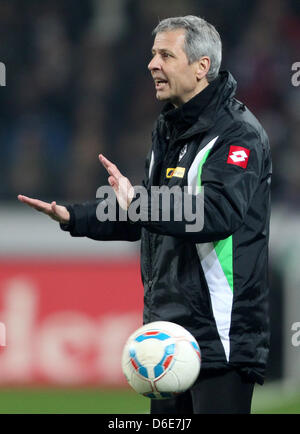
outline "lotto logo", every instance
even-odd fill
[[[237,165],[245,169],[247,166],[249,158],[250,152],[251,151],[247,149],[239,146],[230,146],[229,154],[228,156],[227,163],[230,164]]]

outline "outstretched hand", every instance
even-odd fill
[[[115,193],[119,204],[122,209],[128,210],[130,204],[134,195],[134,190],[129,180],[121,174],[116,165],[111,162],[100,153],[99,158],[100,161],[107,171],[109,175],[108,181]],[[47,215],[54,220],[64,224],[70,222],[70,214],[66,207],[59,205],[54,201],[49,203],[22,195],[18,195],[18,200],[23,203],[24,203],[38,211]]]
[[[124,177],[118,169],[116,165],[111,162],[105,157],[101,153],[98,158],[102,164],[107,171],[109,175],[108,181],[115,193],[119,204],[122,209],[128,210],[130,204],[132,200],[134,195],[134,191],[133,187],[128,179],[129,178]]]
[[[42,212],[52,218],[52,219],[61,223],[68,223],[70,219],[70,214],[66,207],[59,205],[54,201],[50,203],[44,202],[40,200],[27,197],[23,195],[18,195],[18,200],[21,202],[26,204],[40,212]]]

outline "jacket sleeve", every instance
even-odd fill
[[[80,204],[68,205],[67,208],[70,214],[70,222],[67,224],[60,224],[61,229],[65,231],[69,231],[71,236],[76,237],[87,237],[96,240],[109,241],[107,240],[126,241],[136,241],[140,239],[141,229],[139,226],[128,221],[118,221],[118,212],[119,208],[117,206],[117,212],[116,219],[113,221],[108,220],[104,221],[99,221],[97,214],[97,208],[103,204],[103,200],[94,200],[96,201],[87,202]]]
[[[170,204],[170,221],[165,221],[161,218],[163,207],[161,202],[159,206],[159,221],[151,221],[152,209],[150,190],[148,190],[148,201],[145,206],[141,205],[143,220],[138,223],[152,232],[185,238],[197,242],[209,242],[227,238],[237,230],[242,224],[255,192],[261,180],[264,161],[264,154],[263,145],[257,132],[250,126],[243,124],[242,128],[238,128],[224,139],[219,138],[207,156],[205,161],[200,161],[197,170],[197,180],[200,194],[191,194],[187,203],[192,204],[193,209],[197,212],[197,198],[202,210],[202,223],[199,229],[187,231],[187,224],[190,228],[193,222],[185,220],[184,200],[181,201],[183,219],[176,221],[174,217],[174,202]],[[244,152],[234,150],[243,148]],[[197,214],[195,213],[195,223],[197,228],[196,220]],[[231,154],[235,159],[229,158]]]

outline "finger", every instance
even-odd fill
[[[50,204],[37,199],[30,198],[26,196],[22,195],[19,195],[18,198],[21,202],[25,203],[30,206],[40,211],[49,211],[50,209]]]
[[[19,201],[26,203],[29,201],[33,200],[33,199],[23,195],[19,195],[17,196]]]
[[[102,155],[104,154],[100,154],[99,157],[99,159],[101,163],[104,167],[107,170],[109,166],[110,163],[111,165],[111,163],[107,158]]]
[[[100,161],[105,168],[105,169],[109,171],[110,167],[111,169],[113,165],[113,163],[101,154],[100,155],[99,157]]]
[[[111,175],[117,178],[121,177],[122,175],[115,164],[114,164],[109,160],[101,154],[99,156],[100,163],[101,162],[108,172]]]
[[[30,198],[26,196],[22,195],[18,195],[18,199],[23,202],[28,204],[32,204],[32,205],[37,203],[38,201],[41,202],[43,202],[36,199]]]
[[[117,179],[119,179],[123,176],[115,164],[111,164],[108,169],[108,172],[109,174]]]

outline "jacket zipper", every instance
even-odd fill
[[[148,290],[151,291],[152,283],[153,283],[152,276],[152,247],[151,238],[148,234],[148,241],[149,253],[148,270]]]
[[[152,287],[153,283],[152,270],[152,247],[151,238],[148,232],[148,247],[149,251],[148,264],[148,279],[147,283],[148,287],[148,299],[149,313],[148,311],[149,317],[148,319],[150,323],[152,320]]]

